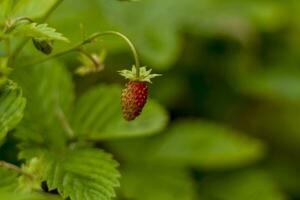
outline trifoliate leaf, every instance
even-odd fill
[[[168,121],[168,117],[165,110],[157,103],[151,100],[147,103],[140,117],[132,122],[127,122],[122,118],[120,98],[121,98],[121,88],[115,85],[109,86],[102,85],[91,90],[82,96],[77,103],[75,109],[72,122],[75,132],[81,137],[93,139],[104,139],[119,138],[139,136],[150,135],[157,133],[163,129]]]
[[[254,162],[260,159],[264,154],[264,145],[258,140],[247,136],[234,130],[213,123],[197,120],[181,121],[175,122],[173,126],[167,131],[164,138],[160,138],[157,142],[157,149],[152,153],[155,158],[165,162],[170,162],[185,165],[199,166],[199,167],[207,169],[224,168],[237,167],[246,165]]]
[[[116,168],[119,164],[115,161],[114,161],[111,155],[100,150],[91,148],[80,148],[65,152],[60,155],[47,156],[47,160],[44,160],[47,164],[45,176],[49,190],[57,189],[60,195],[64,198],[70,197],[73,200],[109,200],[113,197],[115,197],[114,187],[120,186],[118,179],[120,175]]]
[[[40,40],[45,40],[49,41],[54,40],[58,40],[66,42],[69,40],[60,33],[56,32],[56,29],[49,27],[48,24],[44,24],[30,23],[31,24],[21,25],[12,32],[13,34],[22,36],[29,37]]]
[[[25,107],[25,99],[23,98],[21,89],[17,85],[17,84],[11,81],[8,81],[6,85],[3,86],[0,90],[0,140],[4,138],[6,136],[7,132],[13,129],[19,123],[23,116],[23,112]]]

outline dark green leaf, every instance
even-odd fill
[[[20,88],[13,82],[8,80],[7,84],[0,89],[0,140],[4,138],[9,130],[12,130],[19,123],[23,116],[23,112],[25,107],[25,100],[22,96],[22,92]]]
[[[91,148],[87,149],[79,148],[80,149],[71,150],[60,155],[48,156],[47,155],[46,166],[47,164],[45,176],[48,186],[50,190],[57,189],[63,198],[69,197],[73,200],[110,200],[115,195],[114,187],[120,186],[118,179],[120,175],[116,168],[119,164],[111,158],[112,156],[100,150]]]
[[[141,115],[137,119],[132,122],[128,122],[122,118],[121,107],[121,88],[117,86],[108,86],[102,85],[88,92],[80,98],[75,108],[74,116],[72,122],[75,131],[79,136],[97,140],[100,139],[106,139],[130,137],[139,136],[150,135],[160,132],[165,126],[168,119],[166,112],[160,105],[151,100],[146,105]]]

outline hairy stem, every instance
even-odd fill
[[[34,179],[35,178],[34,175],[31,174],[26,172],[19,167],[13,164],[9,163],[5,161],[0,160],[0,167],[6,168],[6,169],[14,171],[27,177],[31,179]]]

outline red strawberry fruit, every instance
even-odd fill
[[[137,116],[139,116],[143,109],[147,101],[148,93],[148,89],[147,82],[148,82],[152,83],[150,79],[161,75],[157,74],[151,74],[151,70],[146,71],[146,67],[141,67],[140,71],[137,76],[137,71],[135,66],[133,66],[132,70],[124,70],[120,71],[120,74],[126,78],[130,80],[129,81],[124,89],[123,88],[121,100],[123,116],[125,120],[130,121],[134,120]]]
[[[146,103],[148,94],[148,89],[147,84],[146,82],[134,81],[129,81],[124,89],[123,88],[122,95],[122,110],[124,119],[128,121],[134,120],[141,112],[143,108]]]

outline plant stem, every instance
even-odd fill
[[[131,50],[134,57],[136,70],[137,70],[136,77],[139,77],[140,75],[140,64],[138,54],[136,49],[132,42],[124,35],[118,32],[114,31],[107,31],[105,32],[99,32],[92,35],[88,38],[82,43],[84,45],[85,43],[89,43],[95,39],[102,36],[107,35],[113,35],[117,36],[121,38],[127,43]]]
[[[99,62],[91,55],[87,52],[82,49],[78,50],[79,52],[80,53],[84,56],[86,57],[91,61],[92,61],[93,64],[95,68],[97,68],[99,64]]]
[[[97,38],[107,35],[113,35],[117,36],[121,38],[127,43],[131,50],[135,61],[136,71],[136,76],[139,77],[140,75],[140,64],[138,54],[132,42],[124,35],[118,32],[114,31],[108,31],[104,32],[99,32],[91,35],[87,38],[81,42],[68,49],[52,55],[48,57],[42,59],[29,64],[27,64],[21,67],[25,67],[34,65],[39,64],[58,57],[62,56],[71,52],[73,52],[77,51],[82,53],[81,47],[92,42]]]
[[[13,164],[9,163],[5,161],[0,160],[0,167],[6,168],[6,169],[14,171],[18,173],[26,176],[31,179],[34,179],[35,178],[34,175],[31,174],[26,172],[19,167]]]
[[[27,43],[30,39],[26,38],[27,39],[22,40],[18,46],[17,46],[15,50],[12,54],[9,60],[11,61],[8,63],[13,63],[15,59],[16,59],[23,49]],[[39,23],[42,23],[46,21],[55,10],[64,0],[59,0],[53,5],[52,6],[44,15],[39,21]]]
[[[55,4],[53,5],[52,6],[44,15],[40,20],[40,23],[47,21],[48,19],[51,15],[57,8],[64,0],[57,0]]]
[[[56,114],[63,128],[67,134],[69,138],[70,139],[72,140],[75,136],[75,134],[65,115],[61,108],[59,107],[58,106]]]

